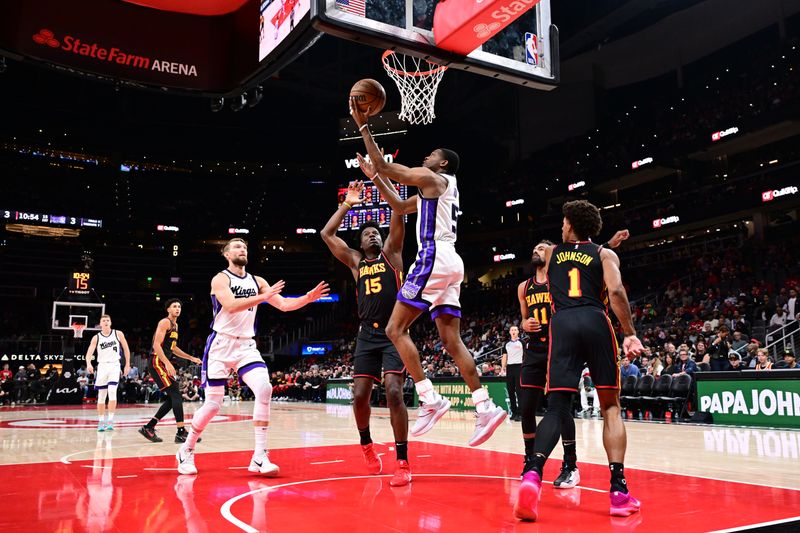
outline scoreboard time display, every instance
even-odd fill
[[[90,272],[80,270],[72,272],[68,281],[68,292],[73,295],[89,295],[92,288],[92,273]]]

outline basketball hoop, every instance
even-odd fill
[[[390,78],[394,80],[401,95],[402,106],[399,118],[413,124],[430,124],[435,117],[434,107],[437,90],[444,73],[448,67],[425,60],[387,50],[382,57],[383,66]]]
[[[74,323],[70,326],[74,331],[74,338],[82,338],[82,335],[83,331],[86,327],[86,324]]]

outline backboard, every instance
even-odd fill
[[[314,0],[312,7],[312,23],[321,31],[346,39],[423,58],[455,68],[540,89],[550,90],[559,82],[558,47],[558,29],[551,24],[550,0],[543,0],[477,49],[465,56],[442,49],[434,44],[433,25],[435,8],[439,0],[384,0],[372,2],[368,0]]]
[[[51,322],[51,329],[59,331],[73,331],[72,326],[73,323],[85,324],[85,331],[100,331],[100,318],[105,312],[105,304],[101,303],[88,303],[69,301],[54,301],[53,304]]]

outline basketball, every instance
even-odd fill
[[[382,85],[377,81],[373,79],[361,79],[352,86],[349,97],[354,98],[360,111],[365,112],[369,109],[370,117],[380,113],[386,103],[386,92]]]

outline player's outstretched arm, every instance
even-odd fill
[[[362,182],[351,182],[348,187],[348,191],[345,199],[343,203],[331,217],[321,232],[322,239],[337,259],[351,269],[354,277],[357,277],[357,270],[361,255],[358,251],[349,247],[344,240],[337,236],[337,231],[346,215],[351,208],[363,202],[361,195],[364,187]]]
[[[130,350],[125,336],[123,332],[117,330],[117,334],[121,347],[122,347],[125,360],[124,373],[125,377],[130,371]]]
[[[378,188],[381,194],[387,201],[392,209],[394,214],[404,215],[416,212],[417,194],[405,200],[402,199],[388,178],[382,176],[374,170],[371,177]],[[358,159],[364,161],[365,164],[370,165],[360,154],[356,154]]]
[[[175,355],[179,357],[190,361],[196,364],[202,364],[202,360],[187,353],[180,349],[179,347],[175,346],[172,351]]]
[[[329,294],[330,289],[327,282],[322,281],[315,288],[308,292],[303,296],[296,298],[285,298],[279,294],[274,294],[269,297],[265,301],[276,308],[284,312],[294,311],[303,307]],[[270,286],[262,277],[256,277],[260,290],[263,294],[267,294]]]
[[[248,309],[254,309],[260,304],[266,301],[275,294],[279,293],[285,284],[282,280],[271,286],[266,285],[266,288],[257,295],[245,298],[235,298],[230,288],[230,280],[225,274],[219,273],[212,279],[211,286],[211,292],[220,304],[226,311],[233,312],[239,312]]]
[[[603,249],[600,255],[603,267],[604,281],[608,291],[611,306],[622,327],[624,337],[623,348],[626,356],[634,357],[644,351],[641,342],[636,335],[626,291],[622,282],[618,256],[611,250]]]
[[[97,345],[97,334],[92,339],[86,353],[85,358],[88,373],[93,373],[93,369],[92,362],[93,358]]]
[[[350,112],[362,135],[368,155],[378,173],[406,185],[415,186],[421,189],[438,187],[447,187],[443,177],[424,167],[416,167],[412,168],[395,163],[389,163],[383,159],[381,151],[374,140],[368,126],[369,108],[366,113],[360,111],[351,97],[350,103]]]
[[[390,224],[389,234],[386,239],[383,250],[394,268],[399,270],[399,272],[403,272],[402,253],[405,236],[405,223],[403,214],[393,209]],[[384,178],[377,178],[383,181]]]

